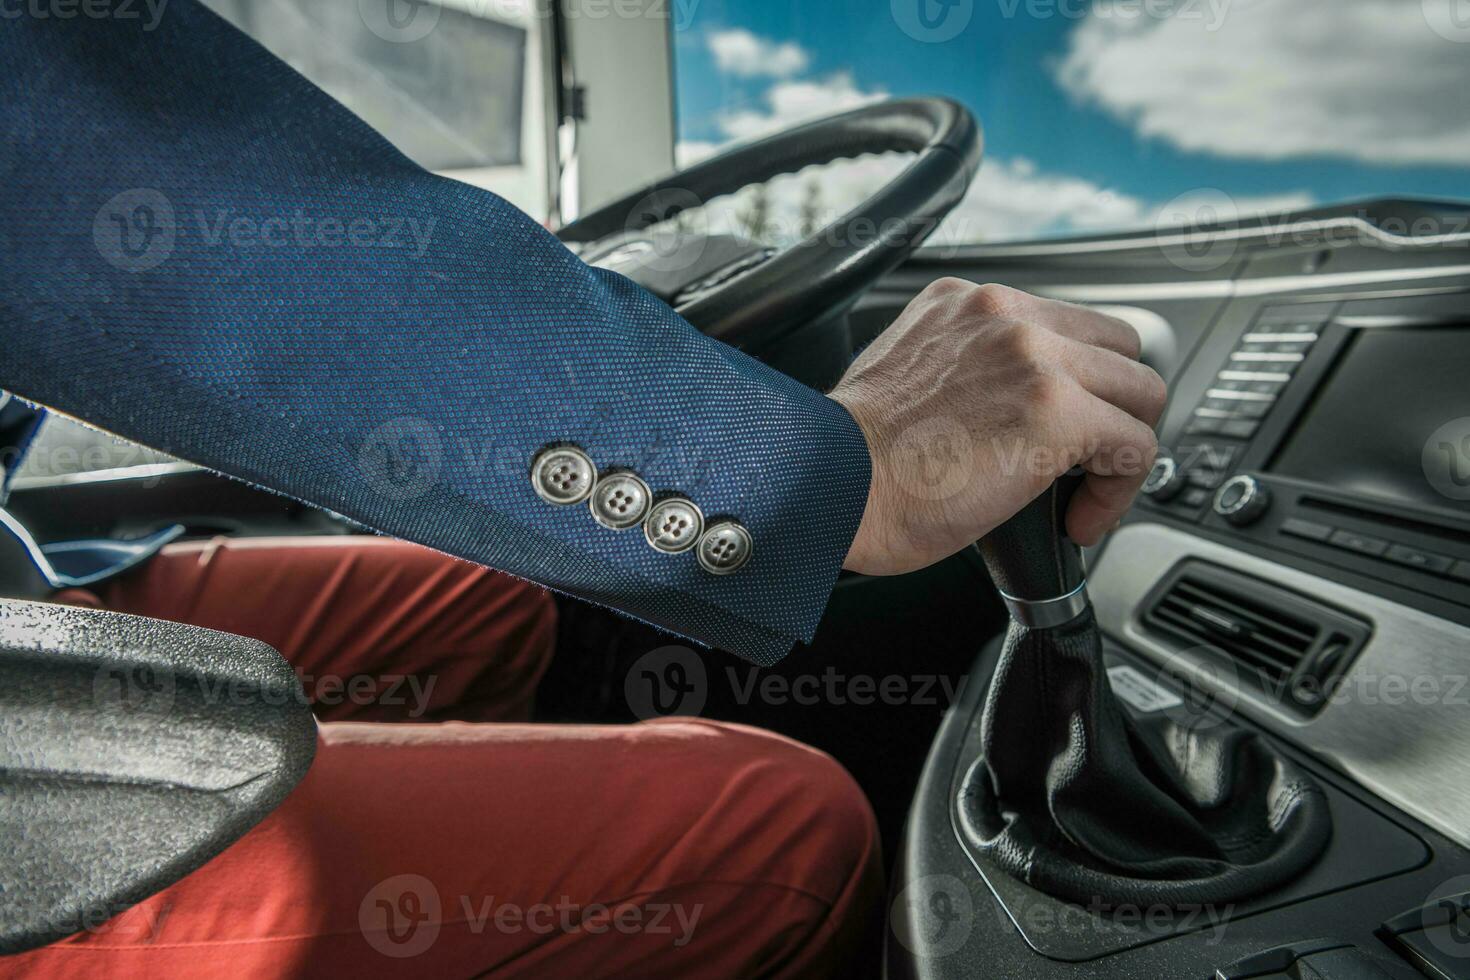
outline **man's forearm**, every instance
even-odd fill
[[[1,82],[8,133],[0,262],[0,386],[128,437],[239,478],[342,513],[375,529],[503,569],[764,662],[811,634],[863,512],[870,470],[864,437],[841,406],[693,330],[664,304],[622,278],[590,269],[526,217],[491,194],[425,173],[302,78],[199,6],[177,1],[151,33],[125,20],[16,21],[0,37],[10,69]],[[734,575],[710,575],[690,553],[656,552],[637,530],[612,531],[595,524],[585,504],[559,508],[537,497],[528,474],[537,451],[559,442],[578,445],[600,470],[631,468],[656,492],[684,494],[710,517],[732,517],[751,531],[755,557]]]

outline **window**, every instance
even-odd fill
[[[549,99],[543,77],[540,32],[547,23],[531,0],[204,0],[207,4],[337,99],[423,167],[492,190],[543,222],[549,216],[545,105]]]
[[[887,96],[938,94],[956,98],[976,112],[985,130],[986,159],[969,195],[931,241],[994,242],[1190,224],[1386,196],[1464,198],[1470,186],[1470,18],[1463,0],[900,0],[856,6],[845,0],[701,0],[675,31],[679,158],[687,164],[736,141]],[[903,162],[869,158],[806,176],[810,186],[744,205],[768,229],[799,229],[802,201],[836,215],[852,205]]]

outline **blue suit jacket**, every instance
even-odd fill
[[[119,434],[261,486],[340,512],[370,527],[516,574],[765,663],[812,633],[864,509],[870,457],[860,430],[838,404],[693,329],[666,305],[624,278],[589,268],[529,218],[493,194],[429,174],[279,60],[192,0],[174,0],[151,32],[142,18],[10,19],[0,31],[0,107],[7,135],[0,149],[0,386]],[[536,452],[557,441],[581,445],[599,468],[631,466],[655,489],[685,493],[708,514],[737,517],[754,535],[754,558],[736,574],[713,576],[691,554],[659,554],[636,532],[601,529],[584,506],[554,507],[536,497],[527,474]]]

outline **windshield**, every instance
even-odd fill
[[[675,36],[679,163],[688,165],[727,144],[887,96],[935,94],[956,98],[977,114],[985,131],[985,160],[971,192],[930,242],[994,242],[1195,224],[1373,197],[1463,198],[1470,194],[1470,7],[1468,0],[895,0],[854,6],[850,0],[701,0],[682,18]],[[810,223],[816,206],[834,215],[856,203],[903,162],[869,158],[808,175],[800,192],[771,194],[753,209],[783,239]]]

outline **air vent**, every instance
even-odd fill
[[[1186,561],[1175,568],[1145,602],[1144,625],[1151,630],[1181,640],[1206,655],[1227,660],[1238,677],[1287,706],[1310,713],[1320,710],[1333,686],[1372,633],[1369,625],[1334,609],[1268,583],[1205,562]]]

